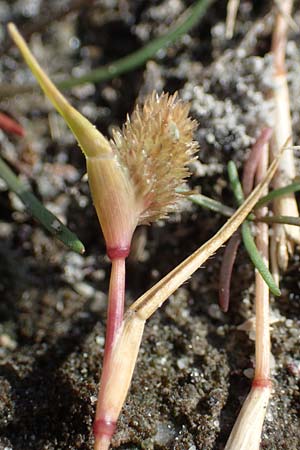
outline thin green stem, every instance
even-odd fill
[[[300,219],[299,217],[287,216],[263,216],[265,217],[261,217],[254,220],[256,221],[263,222],[271,224],[275,223],[287,225],[300,226]]]
[[[254,239],[253,239],[248,221],[245,221],[241,227],[243,243],[245,247],[252,262],[257,269],[264,280],[268,286],[271,292],[276,296],[280,296],[281,292],[274,280],[270,272],[264,262],[259,251],[256,246]]]
[[[240,206],[244,201],[245,200],[243,191],[242,186],[240,182],[238,173],[237,168],[234,162],[230,160],[227,167],[230,184],[238,206]]]
[[[106,81],[132,70],[142,65],[150,59],[155,57],[158,51],[171,45],[182,36],[191,30],[199,21],[203,17],[209,6],[216,0],[199,0],[184,14],[185,18],[180,23],[171,28],[167,33],[153,40],[140,49],[113,62],[99,68],[93,70],[80,77],[72,77],[56,83],[57,87],[61,89],[68,89],[78,85],[95,82],[101,82]],[[14,86],[15,90],[19,93],[29,92],[34,91],[34,86],[29,85],[27,86]],[[5,89],[0,88],[0,95],[4,97],[8,97],[15,94],[13,90],[5,85]]]
[[[270,291],[276,296],[279,296],[281,293],[272,276],[270,272],[264,262],[257,248],[251,233],[249,222],[246,220],[242,225],[242,237],[244,245],[247,251],[252,262],[261,275],[264,280],[269,287]],[[235,164],[232,160],[228,164],[228,173],[231,186],[238,205],[241,205],[244,201],[244,196],[241,184],[239,178],[237,169]]]
[[[90,82],[99,82],[110,79],[132,70],[142,65],[148,60],[156,55],[159,50],[168,46],[185,34],[194,26],[198,23],[199,19],[204,15],[208,7],[212,4],[214,0],[198,0],[190,9],[186,18],[178,25],[173,28],[164,35],[152,40],[151,42],[140,49],[112,63],[91,71],[83,76],[71,78],[58,83],[58,87],[62,89],[68,88]]]
[[[187,197],[189,200],[198,205],[206,209],[213,210],[211,211],[217,212],[227,217],[231,217],[234,213],[234,209],[227,206],[219,202],[201,194],[192,194]]]
[[[299,191],[300,191],[300,182],[295,182],[282,188],[275,189],[266,195],[266,196],[262,197],[256,205],[255,208],[258,208],[270,202],[276,198],[293,193]]]
[[[202,194],[190,194],[186,198],[191,201],[195,204],[204,208],[221,214],[226,217],[231,217],[235,210],[232,208],[225,205],[220,202],[210,198]],[[276,223],[289,225],[300,226],[300,218],[289,216],[272,216],[256,217],[252,214],[248,215],[248,220],[257,222],[272,223]],[[293,190],[298,186],[298,183],[293,183]],[[187,192],[183,190],[179,189],[177,191],[182,193]],[[285,190],[283,194],[277,193],[278,196],[287,194]],[[281,191],[286,188],[282,188],[275,191]],[[265,203],[259,202],[261,206]],[[266,198],[267,196],[263,198],[262,199]]]
[[[47,209],[42,204],[34,195],[17,177],[0,156],[0,176],[6,183],[9,189],[15,193],[19,197],[33,217],[37,220],[54,236],[72,250],[78,253],[82,254],[85,250],[84,246],[74,233],[73,233],[54,215]]]

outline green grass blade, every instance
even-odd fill
[[[249,224],[246,220],[242,225],[241,230],[242,228],[242,237],[244,245],[252,262],[268,286],[273,295],[277,296],[281,296],[281,292],[276,284],[270,272],[264,262],[257,248],[254,240],[252,236]]]
[[[251,233],[249,222],[245,221],[242,225],[242,237],[244,245],[252,262],[268,286],[271,292],[276,296],[280,296],[281,294],[280,290],[276,284],[270,272],[264,262],[256,245]],[[239,178],[237,169],[235,164],[232,160],[228,164],[228,173],[230,182],[234,195],[239,206],[244,202],[244,196],[241,184]]]
[[[148,60],[156,55],[159,50],[168,46],[177,40],[183,35],[187,33],[190,29],[196,25],[200,19],[205,13],[208,8],[215,0],[198,0],[190,9],[187,16],[183,22],[173,28],[164,35],[153,40],[142,48],[112,63],[100,68],[95,69],[80,77],[73,77],[56,84],[59,88],[64,89],[70,88],[79,85],[90,82],[98,82],[105,81],[132,70],[142,65]]]
[[[211,211],[217,212],[227,217],[231,217],[234,213],[234,209],[227,206],[219,202],[201,194],[192,194],[187,197],[189,200],[198,205],[206,209],[213,210]]]
[[[275,189],[266,195],[266,196],[262,197],[256,205],[255,208],[258,208],[268,203],[276,198],[293,193],[299,191],[300,191],[300,182],[295,182],[282,188]]]
[[[59,240],[72,250],[78,253],[82,254],[85,250],[84,246],[74,233],[69,230],[60,220],[47,209],[42,204],[26,187],[17,177],[5,162],[0,157],[0,175],[6,183],[9,189],[15,193],[21,200],[30,214],[46,229]]]
[[[244,201],[245,200],[243,191],[239,178],[237,168],[234,162],[233,161],[229,161],[227,168],[228,169],[228,173],[230,184],[237,202],[238,206],[240,206]]]
[[[231,217],[235,211],[234,209],[215,200],[201,194],[192,194],[186,197],[186,198],[201,207],[221,214],[226,217]],[[285,224],[286,225],[300,226],[300,217],[284,216],[269,216],[257,217],[253,214],[248,215],[248,220],[257,222]],[[183,190],[178,190],[178,192],[186,192]]]
[[[155,57],[158,51],[169,46],[193,28],[205,14],[208,8],[215,0],[199,0],[186,12],[185,19],[173,27],[165,34],[153,40],[140,49],[113,62],[99,68],[93,70],[80,77],[73,77],[55,83],[59,89],[68,89],[75,86],[93,82],[101,82],[109,80],[135,69],[141,66],[150,59]],[[13,86],[6,84],[0,87],[0,98],[6,98],[18,94],[30,92],[35,92],[35,85]]]
[[[287,216],[264,216],[256,219],[256,221],[258,221],[272,224],[274,223],[283,224],[287,225],[300,226],[300,219],[299,217]]]

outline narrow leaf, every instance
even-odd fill
[[[289,216],[263,216],[256,220],[258,221],[272,224],[273,223],[285,224],[286,225],[300,226],[300,219],[299,217]]]
[[[238,249],[241,240],[240,235],[237,231],[236,233],[232,235],[226,246],[223,256],[222,261],[220,272],[219,289],[219,303],[220,307],[224,312],[228,312],[230,297],[230,288],[232,272]]]
[[[84,154],[88,157],[96,157],[100,155],[111,155],[112,151],[109,143],[105,137],[83,116],[74,108],[70,104],[64,96],[59,91],[46,74],[38,63],[28,47],[25,41],[18,31],[16,27],[13,23],[8,23],[8,29],[10,34],[15,43],[18,47],[25,61],[36,78],[44,92],[57,110],[63,117],[74,134]]]
[[[213,199],[202,194],[192,194],[187,197],[189,200],[198,205],[202,207],[219,213],[227,217],[231,217],[234,213],[234,209],[227,206]]]
[[[198,0],[189,10],[185,12],[183,20],[176,24],[165,34],[153,40],[143,47],[138,50],[119,59],[103,67],[97,68],[80,77],[75,77],[64,80],[58,84],[61,89],[69,88],[86,83],[103,81],[108,80],[130,71],[142,65],[151,58],[154,58],[160,49],[170,46],[172,44],[194,27],[204,15],[209,7],[216,0]]]
[[[257,248],[254,240],[251,233],[250,227],[248,221],[245,221],[242,225],[242,233],[243,243],[245,247],[252,262],[268,286],[273,295],[277,296],[281,296],[281,292],[276,284],[270,272],[264,262]]]
[[[270,291],[276,296],[282,295],[272,276],[270,272],[264,262],[256,246],[250,230],[249,222],[245,221],[242,225],[242,237],[244,245],[247,251],[252,262],[261,275],[264,280],[269,287]],[[232,160],[228,164],[228,173],[231,186],[237,202],[240,206],[244,200],[244,196],[241,184],[239,178],[237,169],[235,164]]]
[[[229,161],[227,168],[228,169],[228,173],[230,184],[234,194],[236,201],[239,206],[244,202],[244,195],[241,183],[240,182],[236,165],[233,161]]]
[[[72,250],[78,253],[82,254],[85,250],[84,246],[74,233],[69,230],[58,218],[42,205],[40,201],[34,196],[16,176],[6,163],[0,157],[0,175],[6,183],[9,189],[15,193],[19,197],[26,207],[29,213],[47,229],[54,236]]]
[[[258,203],[255,206],[255,208],[259,208],[264,205],[265,205],[270,202],[276,198],[281,197],[288,194],[300,191],[300,182],[294,182],[282,188],[275,189],[260,199]]]

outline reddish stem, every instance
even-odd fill
[[[242,184],[245,197],[249,195],[253,188],[254,182],[254,178],[265,144],[269,142],[273,132],[271,128],[267,127],[261,131],[261,133],[254,144],[247,160],[245,163],[243,173]]]
[[[110,370],[109,361],[112,355],[114,343],[119,330],[122,324],[124,312],[125,290],[125,259],[129,250],[117,252],[116,249],[109,249],[108,254],[112,260],[112,264],[109,291],[106,338],[102,372],[98,397],[96,415],[93,429],[95,438],[95,449],[100,450],[108,449],[111,438],[115,431],[116,423],[107,416],[107,412],[103,404],[103,395],[104,389],[110,378]]]
[[[0,112],[0,129],[2,129],[6,132],[17,135],[22,137],[26,134],[22,126],[16,122],[16,121],[5,114]]]
[[[122,323],[124,312],[125,290],[125,258],[120,258],[112,259],[112,264],[110,281],[109,292],[108,304],[107,323],[106,340],[105,347],[105,357],[108,351],[109,352],[114,341],[116,335]]]
[[[264,388],[271,389],[272,387],[272,383],[270,379],[268,378],[257,378],[255,377],[252,383],[252,388]]]
[[[219,292],[219,303],[220,307],[224,312],[228,311],[230,295],[230,288],[231,278],[233,267],[235,261],[238,248],[240,244],[241,240],[239,233],[235,233],[230,239],[225,249],[223,257],[220,271]]]
[[[252,386],[258,388],[271,388],[270,373],[270,353],[271,351],[269,317],[269,289],[259,273],[256,273],[255,294],[256,324],[255,355],[255,375]],[[269,232],[268,225],[264,223],[259,223],[257,226],[257,231],[256,244],[262,256],[267,267],[269,262]],[[257,167],[256,176],[256,183],[259,183],[265,175],[268,165],[268,151],[262,153],[261,158]],[[267,207],[261,207],[257,213],[259,217],[266,215],[268,210]]]

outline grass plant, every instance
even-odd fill
[[[226,450],[258,450],[262,426],[271,388],[269,363],[270,345],[268,317],[269,288],[274,295],[280,295],[280,291],[268,268],[267,221],[289,222],[287,215],[267,216],[265,209],[256,211],[257,204],[275,174],[286,144],[280,146],[269,167],[260,152],[270,139],[272,129],[264,129],[253,150],[242,186],[234,162],[229,163],[229,178],[239,207],[236,211],[200,194],[193,194],[189,197],[192,201],[230,217],[225,224],[215,235],[132,304],[124,314],[126,259],[130,252],[131,241],[134,231],[139,224],[149,223],[167,216],[179,198],[185,195],[179,186],[190,175],[188,166],[198,150],[198,144],[192,138],[197,125],[189,116],[189,107],[175,96],[151,94],[142,107],[138,105],[121,130],[114,131],[112,140],[108,140],[83,116],[74,108],[51,81],[39,65],[15,26],[9,23],[9,32],[46,95],[64,119],[75,136],[85,156],[90,189],[106,244],[107,254],[112,263],[109,291],[106,340],[103,365],[94,427],[95,450],[107,450],[130,385],[146,321],[169,297],[180,286],[216,251],[231,238],[229,254],[225,255],[228,268],[224,275],[225,296],[221,301],[222,310],[228,309],[230,275],[234,259],[230,255],[236,253],[240,237],[234,233],[241,227],[243,241],[252,261],[259,273],[256,278],[256,369],[252,388],[226,446]],[[194,25],[211,1],[200,1],[196,3],[185,20],[171,32],[135,54],[105,68],[106,73],[115,76],[144,62],[160,48],[184,33]],[[298,183],[287,186],[281,186],[259,202],[258,206],[300,189]],[[79,79],[69,81],[62,87],[69,87],[86,82],[99,81],[103,73],[101,69]],[[250,220],[259,222],[260,235],[255,244],[250,230]],[[252,190],[255,175],[258,185]],[[17,181],[10,175],[10,185]],[[251,434],[247,431],[250,422]],[[297,221],[295,217],[290,222]]]

